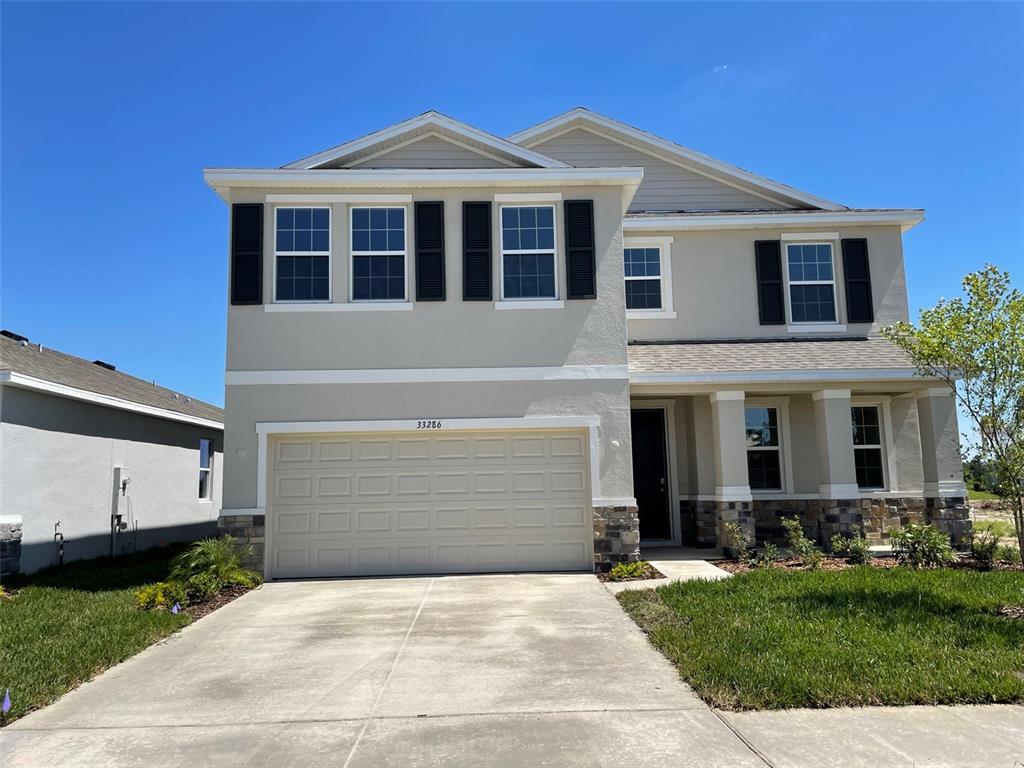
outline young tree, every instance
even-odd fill
[[[922,310],[918,325],[901,322],[882,331],[885,336],[906,351],[920,374],[943,379],[955,392],[958,403],[974,423],[979,435],[978,452],[981,459],[991,463],[997,475],[995,493],[1011,505],[1018,543],[1024,553],[1024,510],[1022,506],[1022,484],[1024,480],[1024,294],[1011,287],[1010,274],[988,264],[984,269],[967,275],[963,280],[964,296],[948,300],[942,298],[934,308]]]

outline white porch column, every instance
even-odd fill
[[[847,389],[824,389],[813,393],[819,463],[819,495],[822,500],[854,499],[861,495],[857,485],[852,430],[851,403],[851,391]]]
[[[943,387],[920,390],[915,393],[918,412],[922,454],[924,496],[932,498],[966,498],[967,494],[964,482],[959,445],[959,436],[955,398],[951,390]]]
[[[744,410],[745,392],[726,390],[710,394],[716,479],[715,494],[717,501],[751,501],[751,493],[748,476],[746,450],[745,415]]]

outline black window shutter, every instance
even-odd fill
[[[567,299],[596,299],[596,268],[593,205],[593,200],[566,200],[564,206],[566,257]]]
[[[444,226],[444,202],[415,202],[415,247],[416,301],[445,301],[445,249]]]
[[[841,240],[846,291],[847,319],[848,323],[870,323],[874,321],[872,292],[870,276],[867,240],[861,239],[845,239]]]
[[[760,325],[778,325],[785,324],[785,309],[783,291],[781,252],[781,241],[755,241],[755,261],[758,290],[758,300]]]
[[[231,304],[236,305],[254,305],[262,304],[263,218],[263,204],[232,204],[231,260]]]
[[[492,255],[491,202],[472,202],[464,201],[463,209],[463,299],[469,301],[490,301],[492,297]]]

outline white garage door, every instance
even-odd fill
[[[592,570],[592,526],[586,438],[582,431],[521,431],[319,435],[278,437],[271,442],[272,490],[268,521],[270,578],[543,570]]]

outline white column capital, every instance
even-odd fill
[[[955,498],[967,498],[968,495],[966,486],[962,481],[952,480],[941,480],[936,482],[927,481],[924,483],[923,492],[926,497]]]
[[[914,391],[913,396],[917,399],[944,397],[952,398],[956,396],[953,390],[947,387],[932,387]]]
[[[715,500],[721,502],[748,502],[752,501],[752,493],[749,486],[715,486]]]
[[[824,389],[812,392],[812,400],[817,401],[831,399],[850,399],[852,395],[851,389]]]
[[[711,393],[710,398],[710,402],[715,403],[721,401],[741,401],[745,399],[745,392],[736,390],[722,390]]]
[[[857,484],[842,483],[838,484],[819,484],[819,496],[821,499],[842,500],[859,498],[864,495]]]

